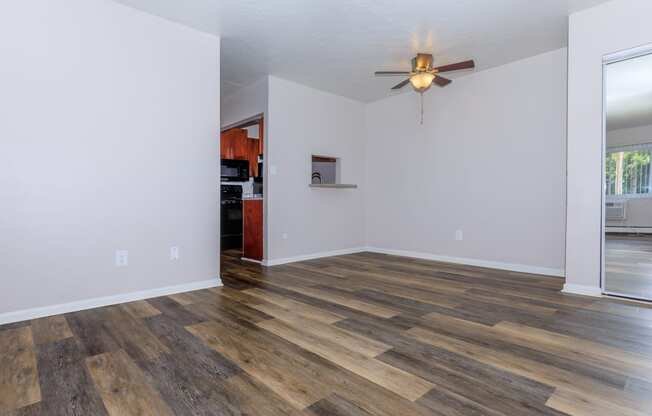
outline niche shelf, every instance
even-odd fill
[[[312,188],[341,189],[352,189],[357,188],[357,184],[346,184],[340,183],[341,162],[340,158],[330,156],[312,155],[311,158],[311,183],[308,185]]]

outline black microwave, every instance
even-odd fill
[[[221,159],[221,181],[241,182],[245,182],[249,180],[249,160],[239,160]]]

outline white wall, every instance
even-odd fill
[[[612,130],[607,132],[607,147],[615,147],[628,145],[652,143],[652,124],[643,126],[619,129]]]
[[[627,205],[626,210],[626,220],[610,220],[606,222],[607,227],[624,227],[647,228],[652,228],[652,198],[645,197],[643,198],[627,198],[626,201]],[[621,198],[615,197],[609,199],[618,200]],[[612,229],[607,228],[607,231],[615,231]]]
[[[368,245],[390,251],[406,251],[419,256],[547,273],[561,274],[564,267],[564,231],[565,183],[564,172],[566,116],[566,50],[562,49],[460,78],[450,86],[442,89],[435,87],[424,95],[425,106],[424,125],[419,124],[419,95],[410,92],[373,103],[367,107],[367,175],[366,224]],[[463,230],[464,241],[455,241],[456,230]]]
[[[218,284],[219,267],[219,169],[219,39],[105,0],[24,0],[16,2],[3,2],[0,12],[0,219],[0,322],[30,317],[30,313],[6,314],[10,312],[181,285],[185,287]],[[128,249],[131,263],[125,268],[114,267],[115,249]],[[173,264],[169,259],[169,248],[174,245],[180,246],[181,260]],[[80,304],[38,311],[42,314],[77,308]]]
[[[590,294],[600,294],[600,263],[602,234],[601,223],[602,174],[601,169],[602,145],[602,62],[603,56],[652,42],[652,26],[649,22],[649,17],[652,13],[652,3],[648,0],[616,0],[571,15],[569,26],[568,119],[568,198],[566,254],[566,290]]]
[[[277,175],[269,174],[266,181],[268,221],[268,261],[273,264],[287,259],[339,250],[358,248],[364,245],[364,184],[365,148],[364,107],[362,103],[270,76],[267,127],[266,157],[268,172],[276,169]],[[311,180],[311,154],[341,157],[341,177],[343,182],[359,184],[359,189],[312,189],[308,186]]]
[[[229,126],[256,115],[261,114],[265,114],[267,110],[268,94],[268,78],[266,77],[250,85],[242,88],[222,99],[221,110],[221,127]]]

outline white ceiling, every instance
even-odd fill
[[[644,56],[607,65],[606,73],[607,130],[611,130],[634,127],[652,124],[652,55]]]
[[[389,88],[402,79],[373,78],[374,70],[409,70],[409,61],[416,52],[434,53],[436,65],[474,58],[480,70],[565,46],[567,42],[567,17],[569,13],[602,3],[607,0],[202,0],[115,0],[134,7],[222,37],[222,92],[224,96],[268,74],[273,75],[363,101],[371,101],[390,95]]]

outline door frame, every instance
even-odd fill
[[[268,152],[269,146],[266,113],[262,112],[233,123],[224,126],[220,128],[220,134],[225,131],[236,128],[246,127],[257,124],[261,125],[260,133],[263,146],[263,231],[263,257],[260,262],[252,260],[251,261],[265,265],[268,257],[268,213],[269,183]],[[222,251],[220,247],[220,256]]]

